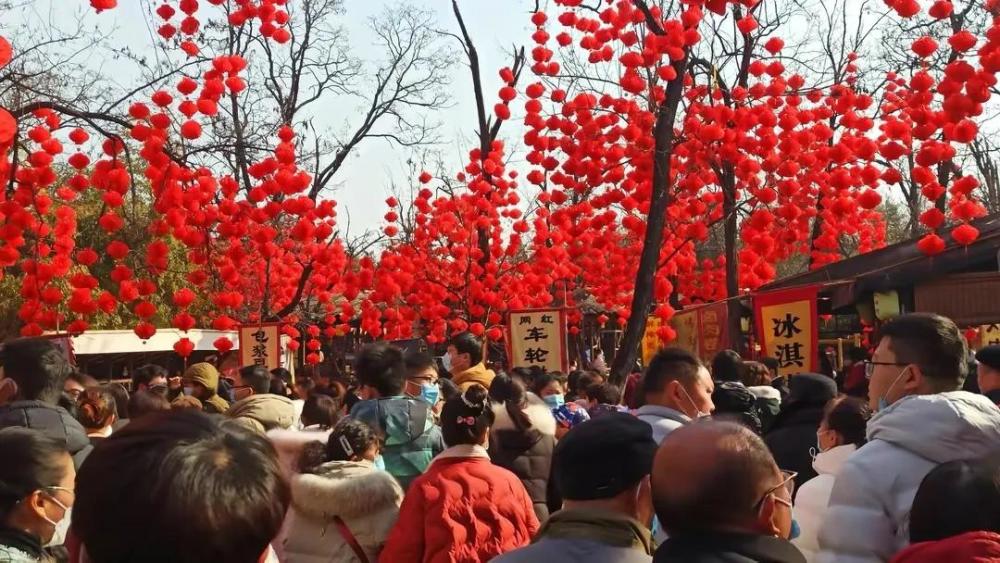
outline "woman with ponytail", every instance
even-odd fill
[[[492,408],[495,418],[490,434],[489,451],[493,463],[511,471],[520,479],[532,500],[536,516],[541,523],[548,519],[547,495],[552,456],[556,441],[556,422],[549,408],[538,396],[527,392],[522,382],[503,373],[498,373],[491,385],[490,394],[495,403]]]
[[[118,419],[116,413],[116,399],[108,389],[103,387],[90,387],[81,392],[77,400],[77,418],[86,431],[90,441],[94,445],[111,435],[115,423]]]
[[[362,422],[344,418],[332,429],[327,443],[311,442],[305,445],[299,463],[303,472],[291,479],[292,504],[283,529],[288,532],[283,546],[284,560],[290,563],[364,563],[375,562],[387,535],[397,520],[403,492],[396,480],[386,472],[376,469],[374,462],[379,452],[379,440],[374,430]]]
[[[518,477],[509,471],[491,463],[487,449],[491,427],[496,419],[484,387],[474,384],[459,396],[446,401],[441,414],[442,435],[448,448],[435,458],[425,473],[413,481],[401,506],[399,520],[390,534],[380,558],[385,563],[434,563],[448,561],[471,563],[486,562],[503,553],[528,544],[539,528],[532,501]]]

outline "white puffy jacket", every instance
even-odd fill
[[[957,391],[938,394],[905,397],[877,414],[868,422],[867,435],[869,442],[847,460],[834,484],[825,521],[819,535],[820,555],[818,561],[825,563],[869,563],[885,561],[908,543],[909,514],[916,491],[921,481],[931,469],[944,462],[982,457],[1000,447],[1000,409],[984,396]]]
[[[795,495],[793,515],[800,528],[800,535],[791,542],[803,553],[809,563],[816,562],[819,550],[818,537],[825,518],[829,499],[837,476],[846,461],[858,448],[853,444],[845,444],[818,454],[812,464],[818,475],[804,483]]]

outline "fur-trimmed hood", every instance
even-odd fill
[[[371,462],[334,461],[321,465],[314,474],[302,474],[294,477],[291,484],[292,504],[297,511],[310,518],[330,521],[335,516],[349,519],[400,506],[404,494],[399,484],[389,473],[376,470]]]
[[[527,403],[525,411],[532,424],[533,428],[546,435],[554,435],[556,430],[556,422],[548,405],[536,395],[529,392],[526,396]],[[506,430],[515,430],[516,428],[504,404],[493,404],[495,420],[492,430],[496,432]]]

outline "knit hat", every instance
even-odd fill
[[[553,474],[559,491],[564,498],[570,500],[591,500],[611,498],[631,487],[651,472],[653,460],[658,444],[653,440],[651,426],[629,414],[619,413],[609,413],[599,418],[582,423],[570,430],[557,444],[553,456]]]

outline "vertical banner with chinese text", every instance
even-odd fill
[[[700,336],[699,331],[698,320],[699,310],[688,310],[675,313],[670,322],[676,333],[676,337],[675,341],[669,344],[687,350],[696,355],[699,353],[699,340]]]
[[[643,335],[642,344],[642,355],[643,365],[648,365],[651,359],[663,345],[662,341],[658,334],[661,323],[660,318],[652,315],[647,318],[646,328]]]
[[[567,371],[568,367],[565,333],[565,322],[563,311],[558,309],[549,310],[533,310],[513,311],[509,313],[508,349],[511,367],[541,367],[548,371]]]
[[[240,366],[259,365],[264,366],[269,370],[281,367],[280,338],[279,327],[277,323],[266,323],[261,325],[253,325],[241,326],[239,330],[240,360]]]
[[[809,287],[770,292],[755,295],[753,299],[758,336],[764,355],[778,359],[780,375],[791,375],[799,373],[815,372],[818,366],[818,328],[816,303],[818,287]]]
[[[709,364],[718,352],[728,347],[728,301],[722,301],[698,308],[698,346],[697,350],[702,360]]]
[[[980,346],[982,347],[1000,344],[1000,324],[989,324],[987,325],[982,325],[980,329]]]

